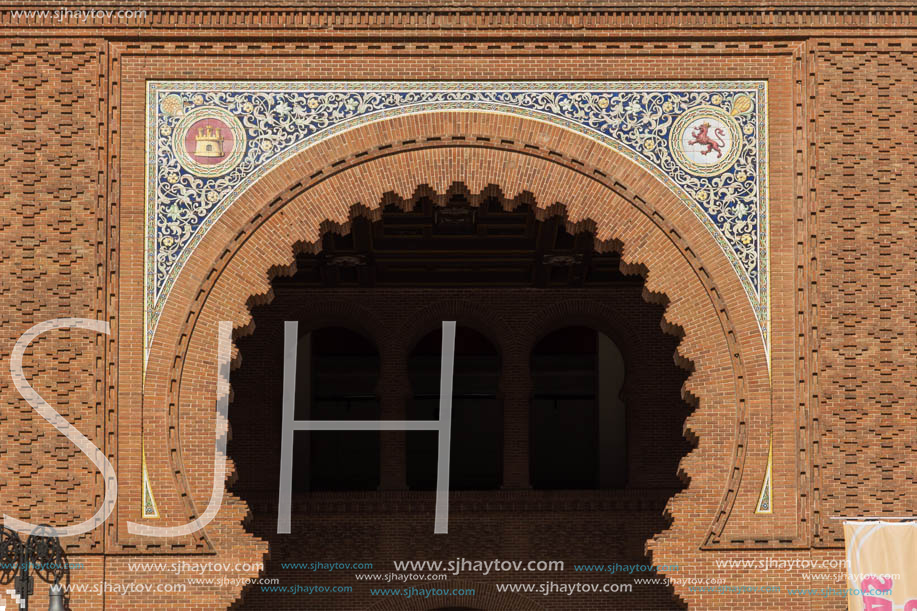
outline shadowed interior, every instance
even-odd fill
[[[251,531],[271,543],[266,575],[279,575],[283,583],[308,581],[310,571],[283,566],[317,559],[373,563],[368,573],[392,573],[392,561],[414,559],[563,559],[566,573],[537,575],[557,581],[631,582],[632,576],[575,573],[572,564],[651,563],[644,551],[645,541],[665,528],[664,503],[685,484],[677,476],[678,460],[691,449],[681,430],[690,408],[679,396],[687,374],[672,359],[678,340],[659,329],[664,306],[644,301],[642,277],[623,274],[617,252],[598,248],[590,231],[570,232],[561,210],[539,219],[528,204],[507,209],[495,197],[475,206],[457,195],[441,207],[422,197],[405,208],[389,204],[377,220],[355,216],[346,231],[326,231],[318,253],[297,255],[295,273],[272,280],[273,301],[253,308],[255,333],[237,340],[244,362],[233,375],[230,454],[239,474],[232,490],[252,507]],[[450,535],[432,535],[432,505],[436,474],[436,432],[297,432],[294,438],[293,533],[276,535],[277,497],[280,455],[283,322],[299,320],[296,414],[297,419],[438,419],[442,320],[457,320],[450,474]],[[636,602],[641,609],[677,607],[669,590],[636,585],[632,594],[608,597],[609,608]],[[248,587],[237,609],[297,609],[297,599]],[[527,478],[506,477],[506,466],[525,461]],[[494,581],[495,575],[463,574],[449,578]],[[350,572],[341,574],[341,586],[355,582]]]

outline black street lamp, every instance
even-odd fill
[[[34,578],[32,572],[45,582],[51,584],[49,596],[49,611],[67,611],[63,581],[69,582],[69,569],[64,552],[59,540],[55,537],[40,536],[40,531],[31,534],[24,543],[17,533],[0,525],[0,585],[14,583],[14,588],[20,599],[19,608],[23,611],[28,611],[28,600],[34,590]]]

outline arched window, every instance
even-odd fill
[[[376,394],[380,365],[377,349],[368,339],[349,329],[341,327],[326,327],[301,335],[298,346],[296,397],[296,420],[379,420],[380,406]],[[294,445],[294,490],[376,490],[379,484],[379,431],[298,431]]]
[[[500,358],[496,348],[482,335],[466,327],[458,326],[456,332],[453,389],[453,406],[450,463],[450,490],[478,490],[499,488],[502,482],[503,417],[502,400],[499,396]],[[438,328],[422,338],[410,355],[408,369],[413,395],[407,407],[408,419],[434,420],[439,418],[440,383],[442,348],[442,331]],[[408,432],[407,437],[407,482],[410,489],[435,489],[436,479],[438,441],[436,432]]]
[[[588,327],[568,327],[549,334],[534,347],[531,360],[533,398],[531,410],[531,451],[532,487],[544,489],[586,489],[623,487],[626,481],[626,428],[625,407],[620,395],[624,378],[624,360],[618,348],[607,336]]]

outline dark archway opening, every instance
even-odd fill
[[[643,278],[623,273],[618,253],[598,248],[588,225],[569,228],[561,210],[537,214],[529,204],[509,205],[497,198],[485,198],[476,205],[457,195],[441,206],[424,197],[405,207],[389,204],[375,220],[355,215],[347,230],[328,226],[317,252],[297,254],[294,273],[273,278],[271,303],[252,306],[254,333],[238,339],[243,366],[233,373],[229,453],[238,471],[232,491],[251,507],[250,530],[271,545],[264,576],[279,578],[282,584],[350,585],[364,597],[369,587],[353,575],[283,566],[316,562],[371,563],[373,573],[393,572],[393,561],[504,558],[526,561],[564,559],[567,572],[548,576],[554,582],[582,580],[572,564],[649,564],[644,542],[666,528],[665,502],[685,485],[677,476],[678,461],[691,449],[681,430],[690,407],[681,400],[681,386],[688,375],[672,359],[679,339],[659,330],[664,305],[643,300]],[[432,515],[437,443],[435,433],[296,433],[292,534],[276,535],[282,414],[283,322],[300,321],[297,417],[317,419],[436,419],[438,409],[441,320],[458,320],[451,462],[450,535],[434,537]],[[607,608],[678,609],[666,587],[634,585],[634,592],[602,599]],[[300,609],[302,600],[253,587],[247,588],[238,609]],[[330,594],[309,596],[314,609],[360,608],[371,605]],[[632,583],[634,574],[602,575],[603,582]],[[497,577],[470,573],[456,577],[501,582]]]
[[[531,366],[533,394],[531,414],[531,485],[537,489],[578,489],[625,488],[627,478],[627,418],[622,393],[625,372],[624,359],[615,343],[603,333],[585,326],[574,326],[556,330],[540,340],[532,351]]]
[[[457,450],[450,462],[450,490],[498,490],[502,483],[503,407],[499,394],[500,358],[497,349],[484,335],[464,326],[457,326],[455,343],[452,410],[452,443],[455,448],[474,448],[474,451]],[[409,420],[438,420],[442,333],[438,328],[424,336],[412,351],[408,361],[408,373],[413,395],[406,409]],[[407,436],[407,485],[410,490],[435,490],[438,443],[436,432],[409,432]]]
[[[331,326],[305,332],[299,337],[295,416],[297,420],[379,420],[380,407],[376,392],[379,377],[380,359],[377,349],[369,339],[347,328]],[[320,491],[376,490],[379,485],[379,431],[346,432],[342,431],[297,431],[295,435],[293,450],[294,458],[293,489],[296,493]]]

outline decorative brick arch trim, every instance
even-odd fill
[[[530,356],[536,345],[550,333],[568,327],[579,325],[587,326],[605,334],[617,347],[625,361],[624,392],[629,395],[634,391],[634,375],[628,368],[641,361],[640,341],[626,326],[616,325],[609,322],[612,312],[595,300],[581,299],[567,301],[549,308],[538,314],[531,322],[531,327],[534,331],[519,348],[526,354]],[[680,339],[684,337],[684,331],[679,325],[666,322],[664,310],[660,324],[661,331]],[[676,365],[689,372],[694,372],[694,363],[680,353],[680,342],[675,349],[673,360]],[[682,398],[696,408],[697,402],[688,389],[688,380],[682,386]],[[663,295],[652,295],[644,289],[643,296],[645,301],[655,303],[660,300],[668,304],[668,298]],[[686,437],[692,438],[694,434],[687,422],[684,430]]]
[[[381,356],[385,340],[378,330],[384,328],[380,319],[371,311],[345,300],[326,300],[310,305],[308,311],[308,319],[299,321],[298,331],[300,339],[306,333],[328,327],[342,327],[360,335],[369,341]],[[249,307],[264,305],[271,302],[274,296],[273,291],[249,300]],[[235,339],[252,334],[256,329],[252,319],[245,327],[235,328],[233,334]],[[270,339],[281,345],[283,341],[283,331],[281,327],[270,331]],[[234,352],[234,358],[232,362],[232,370],[238,369],[242,364],[242,354]],[[283,275],[292,270],[288,268]]]
[[[414,346],[429,333],[441,327],[443,320],[455,320],[459,326],[465,326],[483,335],[495,348],[501,359],[505,360],[507,348],[510,341],[505,325],[501,324],[499,320],[489,319],[481,314],[473,305],[457,300],[443,300],[428,304],[418,311],[411,318],[410,323],[398,331],[404,339],[403,346],[408,354],[413,350]]]
[[[634,360],[639,352],[639,341],[630,329],[624,326],[616,325],[609,322],[611,311],[596,300],[588,299],[577,299],[552,306],[537,314],[531,322],[532,335],[526,337],[521,349],[529,355],[537,344],[549,334],[562,328],[580,325],[591,327],[607,335],[617,346],[626,360]],[[680,339],[684,334],[670,333]]]
[[[691,394],[709,401],[688,420],[701,439],[716,422],[735,423],[717,430],[719,439],[733,442],[698,448],[682,462],[693,486],[670,502],[669,511],[677,518],[681,510],[697,512],[697,498],[705,498],[714,522],[709,530],[687,534],[695,546],[721,533],[736,497],[744,465],[747,410],[753,401],[762,409],[762,391],[750,398],[747,369],[766,377],[766,363],[753,315],[729,263],[697,219],[668,191],[639,167],[584,136],[525,119],[472,112],[440,112],[381,121],[347,133],[302,152],[253,186],[212,228],[186,266],[164,311],[150,355],[145,392],[147,430],[168,430],[169,437],[158,436],[147,448],[149,463],[177,476],[174,490],[159,481],[160,506],[165,516],[198,515],[193,498],[205,503],[209,489],[185,476],[187,456],[202,472],[208,460],[206,442],[179,440],[180,425],[208,418],[191,407],[205,405],[215,390],[206,373],[213,368],[217,321],[232,319],[238,328],[248,324],[247,296],[268,293],[270,268],[291,263],[294,242],[315,243],[329,221],[346,229],[356,203],[375,215],[384,198],[410,199],[421,185],[442,196],[458,180],[474,194],[499,185],[504,197],[529,197],[538,211],[562,203],[573,226],[594,226],[600,241],[623,243],[623,264],[648,268],[646,287],[650,293],[670,296],[665,319],[686,330],[679,351],[699,367],[684,386]],[[201,538],[191,545],[208,546]]]
[[[308,320],[299,320],[298,333],[301,338],[305,333],[328,327],[343,327],[360,335],[371,342],[380,355],[385,344],[385,337],[378,331],[384,328],[384,324],[373,312],[345,300],[323,300],[322,302],[310,306],[308,312]],[[253,332],[254,328],[248,327],[244,329],[240,329],[235,332],[236,337]]]
[[[414,597],[409,598],[397,597],[390,597],[368,608],[371,611],[428,611],[452,607],[479,609],[483,611],[503,611],[511,609],[515,611],[543,611],[544,607],[530,599],[517,594],[497,592],[493,585],[479,582],[458,580],[454,581],[437,582],[437,589],[474,589],[474,596],[432,596],[428,598]]]
[[[508,351],[512,349],[512,340],[507,331],[507,326],[500,321],[486,318],[472,305],[458,300],[442,300],[427,305],[416,312],[410,319],[410,323],[397,330],[402,338],[401,346],[405,353],[402,357],[406,360],[419,341],[429,333],[441,327],[444,320],[455,320],[458,326],[464,326],[481,334],[493,345],[499,357],[501,364],[497,393],[502,402],[506,385]]]

